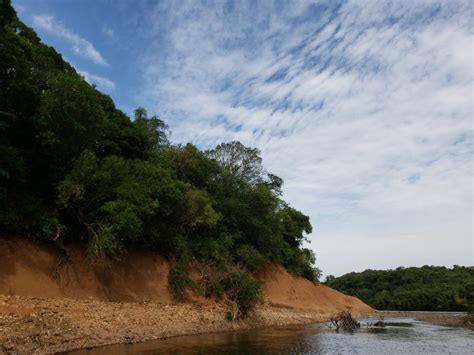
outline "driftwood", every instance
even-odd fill
[[[333,328],[337,331],[339,331],[339,329],[346,330],[352,330],[360,328],[360,323],[355,320],[357,319],[354,319],[349,311],[343,311],[332,317],[331,316],[330,323],[326,325],[331,329]]]
[[[373,323],[368,322],[367,325],[366,323],[367,328],[376,327],[380,328],[384,328],[386,324],[384,320],[384,319],[383,315],[377,322]]]

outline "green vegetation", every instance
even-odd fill
[[[444,267],[425,266],[418,268],[414,267],[383,271],[369,270],[359,273],[349,273],[337,278],[331,276],[327,277],[325,284],[340,291],[357,297],[373,307],[380,310],[439,311],[472,311],[474,306],[474,267],[467,267],[455,266],[451,269]]]
[[[0,0],[0,230],[3,235],[26,235],[39,241],[54,243],[60,246],[72,242],[86,245],[93,263],[125,252],[131,248],[144,248],[154,250],[175,261],[169,284],[179,297],[184,297],[184,289],[191,284],[187,275],[190,262],[196,260],[207,265],[225,270],[227,274],[215,292],[231,293],[244,315],[259,298],[261,286],[247,273],[259,271],[267,262],[280,263],[292,273],[316,281],[319,274],[313,253],[301,245],[312,228],[308,217],[285,203],[281,197],[282,179],[265,171],[259,151],[236,142],[224,143],[209,151],[202,151],[191,144],[174,146],[168,139],[166,124],[156,116],[149,117],[145,108],[137,108],[133,121],[116,108],[112,100],[87,83],[54,49],[41,43],[35,32],[19,21],[8,0]]]

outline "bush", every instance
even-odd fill
[[[248,270],[253,271],[258,271],[262,269],[266,262],[266,260],[255,248],[250,245],[246,244],[239,247],[236,253],[238,259]]]
[[[222,298],[226,291],[226,279],[221,277],[218,277],[218,278],[211,280],[206,284],[205,289],[205,296],[207,297],[211,297],[211,296],[215,297],[219,300]]]
[[[186,287],[190,287],[195,290],[199,287],[190,279],[189,274],[189,262],[187,258],[182,258],[177,260],[176,259],[171,262],[171,268],[168,281],[171,292],[175,300],[179,302],[184,302],[186,299],[185,290],[186,292]]]
[[[239,270],[230,273],[226,281],[227,285],[227,292],[231,300],[236,302],[240,315],[244,317],[254,308],[256,304],[262,301],[262,286],[261,282],[255,279],[255,278],[244,272]]]
[[[253,309],[256,304],[262,300],[262,286],[261,282],[254,278],[244,270],[233,267],[229,269],[225,269],[213,267],[205,267],[205,274],[201,282],[204,292],[205,297],[214,297],[219,300],[226,296],[225,300],[230,303],[230,311],[233,319],[240,317],[244,317]]]
[[[304,248],[305,249],[293,249],[289,250],[288,255],[284,264],[284,265],[291,274],[298,277],[303,277],[309,280],[317,283],[321,275],[321,270],[313,266],[315,261],[315,256],[312,250]]]
[[[224,234],[216,238],[203,237],[197,240],[193,240],[190,244],[191,249],[194,256],[198,259],[208,264],[225,266],[229,264],[232,260],[231,255],[233,240],[230,236]]]

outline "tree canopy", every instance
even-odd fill
[[[385,310],[441,311],[474,311],[474,267],[455,266],[451,268],[431,266],[425,266],[418,268],[414,267],[406,268],[400,267],[394,270],[366,270],[360,273],[349,273],[337,278],[331,275],[326,278],[325,284],[340,291],[359,298],[376,309]]]

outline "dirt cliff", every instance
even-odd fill
[[[141,302],[171,303],[172,299],[168,286],[169,263],[163,258],[152,253],[144,251],[128,253],[119,259],[99,266],[91,267],[85,252],[77,247],[67,247],[68,258],[56,248],[37,244],[21,238],[0,239],[0,294],[41,297],[83,299],[91,299],[106,301]]]
[[[324,314],[334,314],[342,310],[349,310],[355,313],[369,313],[374,311],[372,308],[357,298],[347,295],[323,285],[316,285],[308,280],[303,278],[296,278],[290,275],[285,269],[280,266],[273,265],[267,267],[262,276],[264,283],[264,294],[269,303],[274,306],[315,311]]]
[[[68,258],[56,248],[44,245],[37,244],[22,238],[0,239],[0,294],[39,297],[82,299],[91,299],[103,301],[172,303],[172,296],[168,288],[169,263],[163,258],[153,253],[144,251],[133,251],[118,259],[99,266],[91,266],[84,251],[74,246],[67,247]],[[322,285],[316,285],[306,279],[293,277],[282,267],[270,264],[260,276],[264,284],[264,298],[273,306],[315,311],[324,314],[333,314],[340,310],[349,309],[355,312],[371,312],[371,308],[358,299],[344,294]]]

